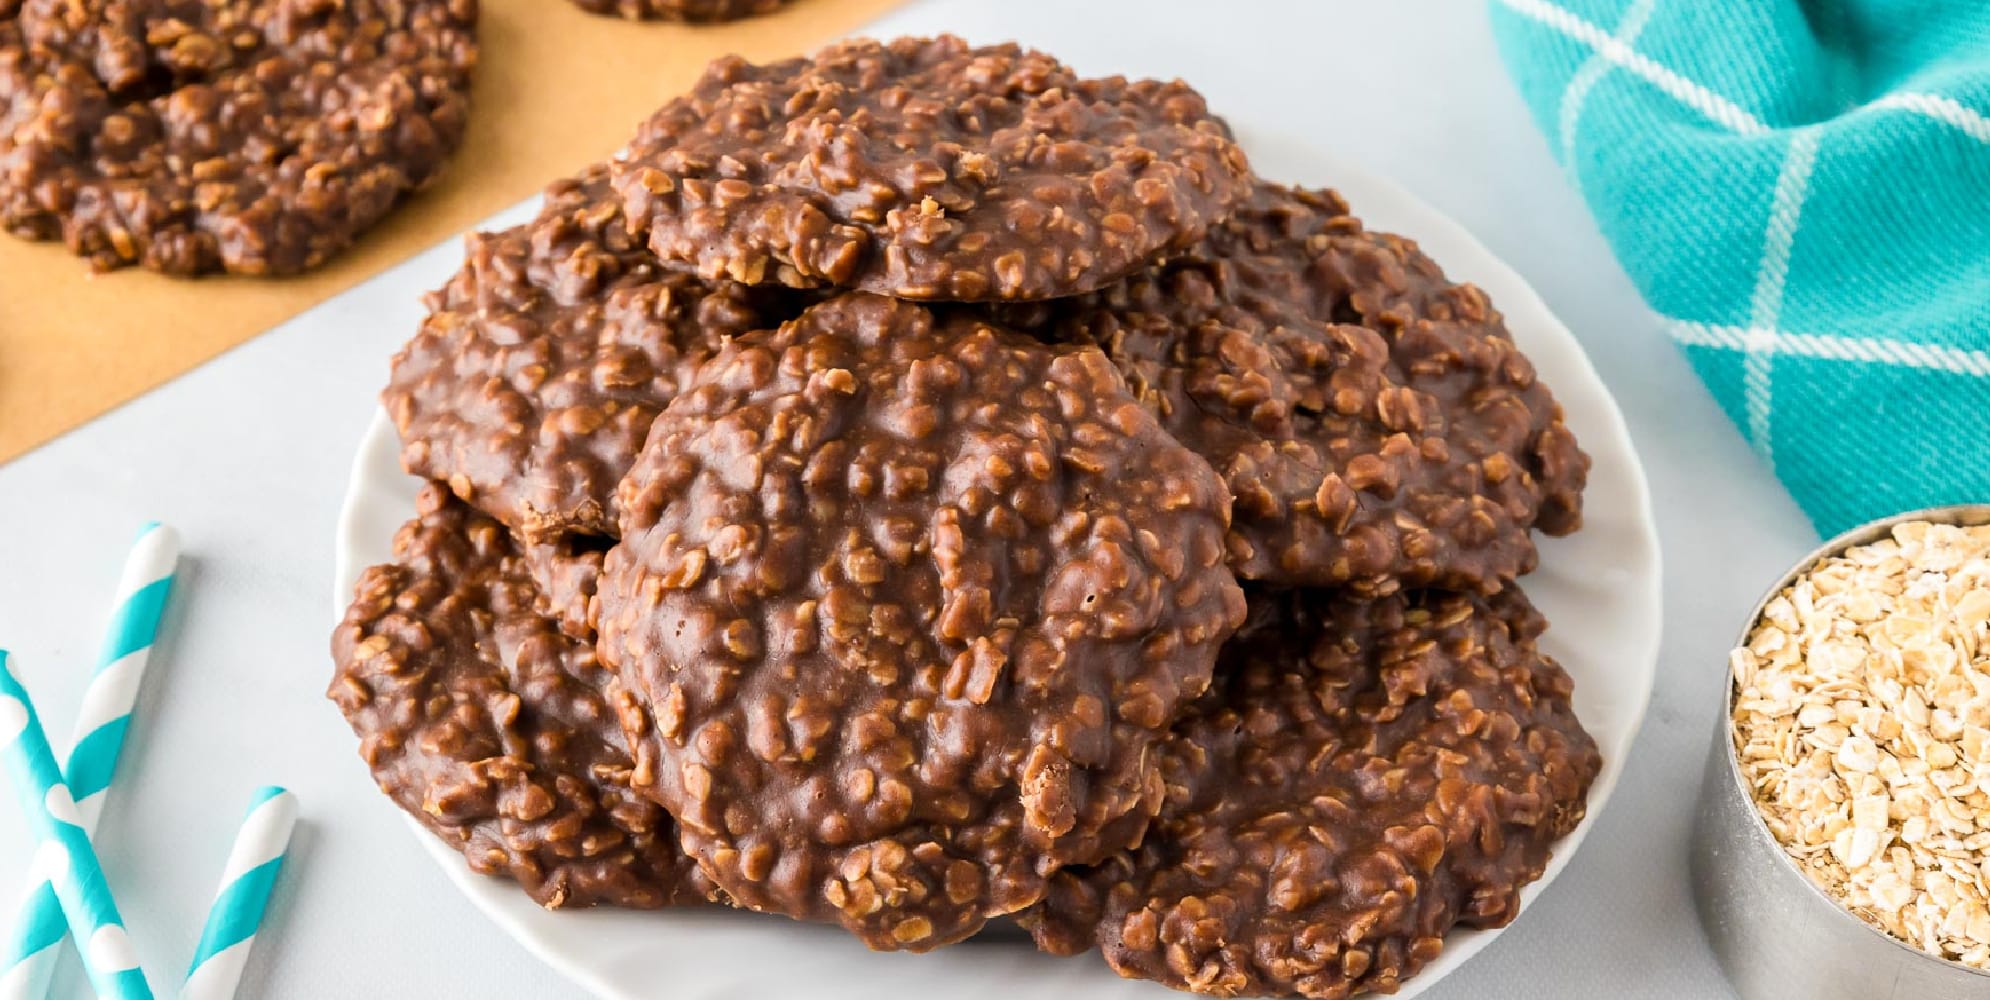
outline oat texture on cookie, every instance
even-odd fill
[[[361,753],[385,793],[480,873],[511,877],[537,902],[550,908],[602,905],[649,908],[708,901],[715,890],[679,848],[671,817],[630,787],[631,762],[605,687],[610,683],[589,642],[562,632],[558,621],[573,614],[548,600],[504,527],[432,484],[421,493],[419,515],[396,536],[395,562],[368,569],[332,641],[337,670],[329,692],[360,739]]]
[[[916,300],[1030,300],[1090,291],[1191,243],[1232,207],[1248,170],[1243,155],[1197,93],[1182,82],[1081,77],[1052,57],[1012,45],[977,47],[946,37],[838,42],[810,57],[756,65],[734,57],[714,63],[689,94],[670,102],[641,127],[615,177],[630,218],[660,257],[692,267],[701,275],[757,283],[850,287]]]
[[[180,276],[222,271],[252,275],[287,275],[313,268],[344,249],[406,197],[435,178],[464,136],[471,74],[477,59],[475,0],[16,0],[0,4],[0,224],[21,237],[61,241],[100,270],[136,265]]]
[[[1553,842],[1577,826],[1601,759],[1572,713],[1570,678],[1534,644],[1545,623],[1517,589],[1491,596],[1409,591],[1373,601],[1308,592],[1255,592],[1250,621],[1223,653],[1214,686],[1192,706],[1161,751],[1167,802],[1141,845],[1099,866],[1061,871],[1047,902],[1024,919],[1044,948],[1063,953],[1097,946],[1120,974],[1218,996],[1300,996],[1331,1000],[1366,991],[1390,992],[1437,955],[1451,927],[1504,925],[1517,913],[1520,889],[1543,874]]]
[[[551,185],[537,219],[512,229],[469,236],[464,265],[445,287],[430,297],[428,318],[395,359],[383,402],[401,434],[403,466],[411,473],[447,483],[459,496],[534,541],[571,532],[612,535],[615,531],[614,488],[633,462],[658,411],[727,337],[777,323],[799,311],[782,289],[754,289],[728,281],[710,282],[662,268],[629,234],[607,186],[604,165]]]
[[[1243,598],[1222,558],[1228,496],[1207,464],[1166,436],[1096,349],[1045,344],[965,315],[943,316],[911,303],[851,292],[811,308],[791,324],[730,342],[664,411],[622,492],[622,543],[607,556],[599,599],[602,654],[624,681],[639,784],[679,817],[685,847],[741,906],[843,925],[877,948],[924,950],[968,937],[988,919],[1035,903],[1058,865],[1096,860],[1137,840],[1160,800],[1153,748],[1184,703],[1206,688],[1218,646],[1243,618]]]
[[[1062,339],[1100,345],[1169,431],[1216,466],[1236,498],[1229,546],[1240,577],[1284,584],[1346,587],[1371,595],[1428,585],[1487,592],[1532,569],[1537,559],[1530,528],[1563,535],[1577,527],[1587,464],[1552,394],[1539,380],[1480,289],[1452,282],[1408,240],[1367,231],[1336,194],[1256,181],[1236,212],[1185,253],[1093,295],[1009,309],[1018,322]]]

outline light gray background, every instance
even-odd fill
[[[460,250],[452,241],[0,470],[0,633],[60,740],[77,705],[125,544],[144,518],[165,519],[183,532],[188,559],[100,841],[143,960],[161,989],[182,972],[241,807],[256,784],[283,783],[301,795],[304,817],[271,919],[245,980],[245,996],[576,996],[577,991],[518,949],[451,889],[370,782],[345,724],[325,698],[333,526],[352,450],[369,417],[390,356],[419,318],[418,295],[451,270]],[[877,34],[954,30],[980,42],[1015,38],[1050,50],[1086,71],[1185,77],[1247,129],[1272,123],[1391,177],[1464,225],[1529,280],[1581,339],[1624,410],[1651,477],[1666,561],[1666,626],[1657,690],[1623,783],[1573,864],[1513,929],[1429,996],[1435,1000],[1622,997],[1727,998],[1691,911],[1684,849],[1728,644],[1759,592],[1815,541],[1805,521],[1728,424],[1621,273],[1501,69],[1479,0],[1115,0],[921,0],[872,27]],[[22,825],[0,808],[0,898],[11,899],[28,854]],[[71,962],[60,996],[88,995]]]

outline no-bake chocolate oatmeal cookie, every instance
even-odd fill
[[[845,42],[767,66],[727,57],[644,125],[622,154],[552,186],[534,221],[473,238],[382,393],[410,472],[430,480],[389,564],[368,570],[334,641],[337,700],[383,790],[482,872],[511,876],[545,905],[722,903],[842,928],[877,950],[926,951],[963,941],[1006,914],[1056,954],[1098,950],[1121,975],[1217,996],[1390,993],[1438,955],[1452,927],[1504,925],[1582,816],[1601,758],[1572,711],[1570,678],[1536,644],[1546,624],[1514,582],[1538,561],[1534,534],[1577,530],[1589,461],[1483,291],[1447,276],[1409,240],[1365,228],[1336,194],[1257,179],[1223,125],[1185,83],[1082,78],[1049,55],[947,37]],[[768,11],[782,0],[573,0],[597,13],[688,21]],[[0,30],[41,30],[21,13],[144,11],[197,0],[0,0]],[[386,0],[288,0],[292,21],[388,7]],[[171,71],[120,85],[191,101]],[[95,33],[36,45],[95,53]],[[155,24],[141,53],[179,44]],[[0,52],[0,84],[25,64]],[[86,61],[104,74],[122,49]]]
[[[710,23],[731,21],[773,12],[790,0],[572,0],[580,8],[591,13],[616,16],[632,20],[653,20]]]
[[[1513,342],[1483,292],[1451,281],[1408,240],[1365,231],[1336,195],[1257,181],[1240,208],[1194,248],[1146,272],[1087,297],[1005,309],[1013,321],[1103,348],[1165,427],[1223,474],[1236,499],[1229,546],[1239,576],[1276,583],[1351,587],[1373,596],[1406,587],[1438,586],[1488,591],[1533,568],[1537,556],[1529,527],[1563,534],[1576,528],[1588,462],[1562,420],[1561,408]]]
[[[457,494],[532,540],[545,540],[566,532],[615,533],[614,489],[642,446],[651,422],[694,369],[727,337],[776,324],[800,311],[784,304],[793,293],[704,280],[665,270],[630,237],[606,183],[604,166],[550,186],[540,216],[524,226],[469,237],[465,264],[448,285],[430,297],[430,316],[396,358],[383,401],[401,435],[403,465],[411,473],[448,483]]]
[[[338,668],[329,692],[361,739],[361,753],[385,792],[480,873],[513,877],[536,902],[548,907],[611,905],[647,908],[713,899],[715,890],[679,848],[673,822],[663,810],[630,789],[627,745],[603,688],[612,682],[588,643],[563,634],[556,619],[572,613],[546,600],[505,528],[430,484],[421,494],[419,517],[402,528],[394,543],[397,562],[368,569],[332,644]]]
[[[622,490],[622,543],[608,554],[598,599],[602,654],[623,679],[639,785],[679,817],[685,848],[740,905],[802,919],[839,922],[876,948],[926,950],[968,937],[988,919],[1036,903],[1058,864],[1096,860],[1136,841],[1159,802],[1159,775],[1150,751],[1185,702],[1205,689],[1218,646],[1242,620],[1244,602],[1222,556],[1228,497],[1207,464],[1166,436],[1095,348],[1045,344],[957,313],[943,319],[919,305],[851,292],[813,307],[791,324],[729,343],[665,410]]]
[[[642,127],[615,175],[632,222],[661,257],[693,266],[698,273],[753,283],[853,287],[909,299],[966,301],[1036,299],[1089,291],[1130,273],[1164,252],[1185,248],[1226,212],[1246,181],[1246,160],[1196,92],[1181,82],[1082,78],[1049,56],[1008,45],[972,48],[956,37],[840,42],[811,57],[755,66],[734,56],[714,63],[690,93],[668,104]]]
[[[1024,920],[1047,950],[1070,954],[1097,945],[1120,974],[1219,996],[1293,995],[1336,1000],[1362,990],[1389,992],[1437,955],[1451,926],[1501,926],[1517,913],[1520,889],[1543,874],[1553,842],[1576,827],[1601,759],[1572,712],[1570,678],[1534,645],[1545,623],[1515,587],[1491,597],[1423,592],[1364,602],[1320,592],[1253,593],[1251,620],[1224,651],[1212,689],[1190,709],[1160,753],[1167,790],[1164,809],[1139,847],[1095,868],[1060,872],[1048,901]]]
[[[437,173],[463,138],[475,49],[476,0],[9,0],[0,3],[0,225],[28,239],[60,239],[99,270],[135,265],[180,276],[219,271],[260,275],[290,274],[314,267],[341,250]]]

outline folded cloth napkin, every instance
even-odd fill
[[[1494,35],[1544,134],[1626,269],[1726,411],[1824,534],[1902,510],[1990,498],[1990,3],[1985,0],[1491,0]]]

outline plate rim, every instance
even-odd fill
[[[1604,767],[1590,788],[1583,822],[1557,844],[1541,876],[1523,889],[1515,919],[1498,928],[1452,928],[1438,957],[1404,982],[1396,1000],[1410,1000],[1457,970],[1522,919],[1577,854],[1620,784],[1628,755],[1648,717],[1663,627],[1663,561],[1644,464],[1621,411],[1580,341],[1519,273],[1487,248],[1464,227],[1389,178],[1284,136],[1256,135],[1241,129],[1255,162],[1266,148],[1301,157],[1321,168],[1301,173],[1333,176],[1335,189],[1359,189],[1364,199],[1392,201],[1391,214],[1414,216],[1414,232],[1403,232],[1421,245],[1445,243],[1446,251],[1432,254],[1453,277],[1461,268],[1473,272],[1469,280],[1486,288],[1518,340],[1537,342],[1527,348],[1531,358],[1542,344],[1553,343],[1557,367],[1568,366],[1581,378],[1570,381],[1565,370],[1553,380],[1556,397],[1567,411],[1570,399],[1580,399],[1593,424],[1578,428],[1578,439],[1592,456],[1607,455],[1626,479],[1630,503],[1620,514],[1635,541],[1624,561],[1632,571],[1621,584],[1623,598],[1633,605],[1643,632],[1623,643],[1628,662],[1613,659],[1613,670],[1634,683],[1616,694],[1629,694],[1627,725],[1604,753]],[[475,907],[535,957],[581,987],[599,996],[641,1000],[650,995],[629,990],[613,972],[574,954],[533,927],[529,917],[548,914],[502,880],[474,874],[456,852],[428,833],[412,816],[401,816],[425,851]],[[379,522],[377,508],[390,501],[396,479],[403,486],[416,480],[398,469],[398,437],[384,409],[376,408],[356,451],[336,527],[332,597],[333,623],[341,620],[364,562],[359,553],[379,547],[377,538],[361,537]],[[383,452],[394,475],[382,480]],[[1525,337],[1513,321],[1517,315],[1525,319]],[[396,524],[413,512],[405,507]],[[496,217],[514,216],[517,206]]]

